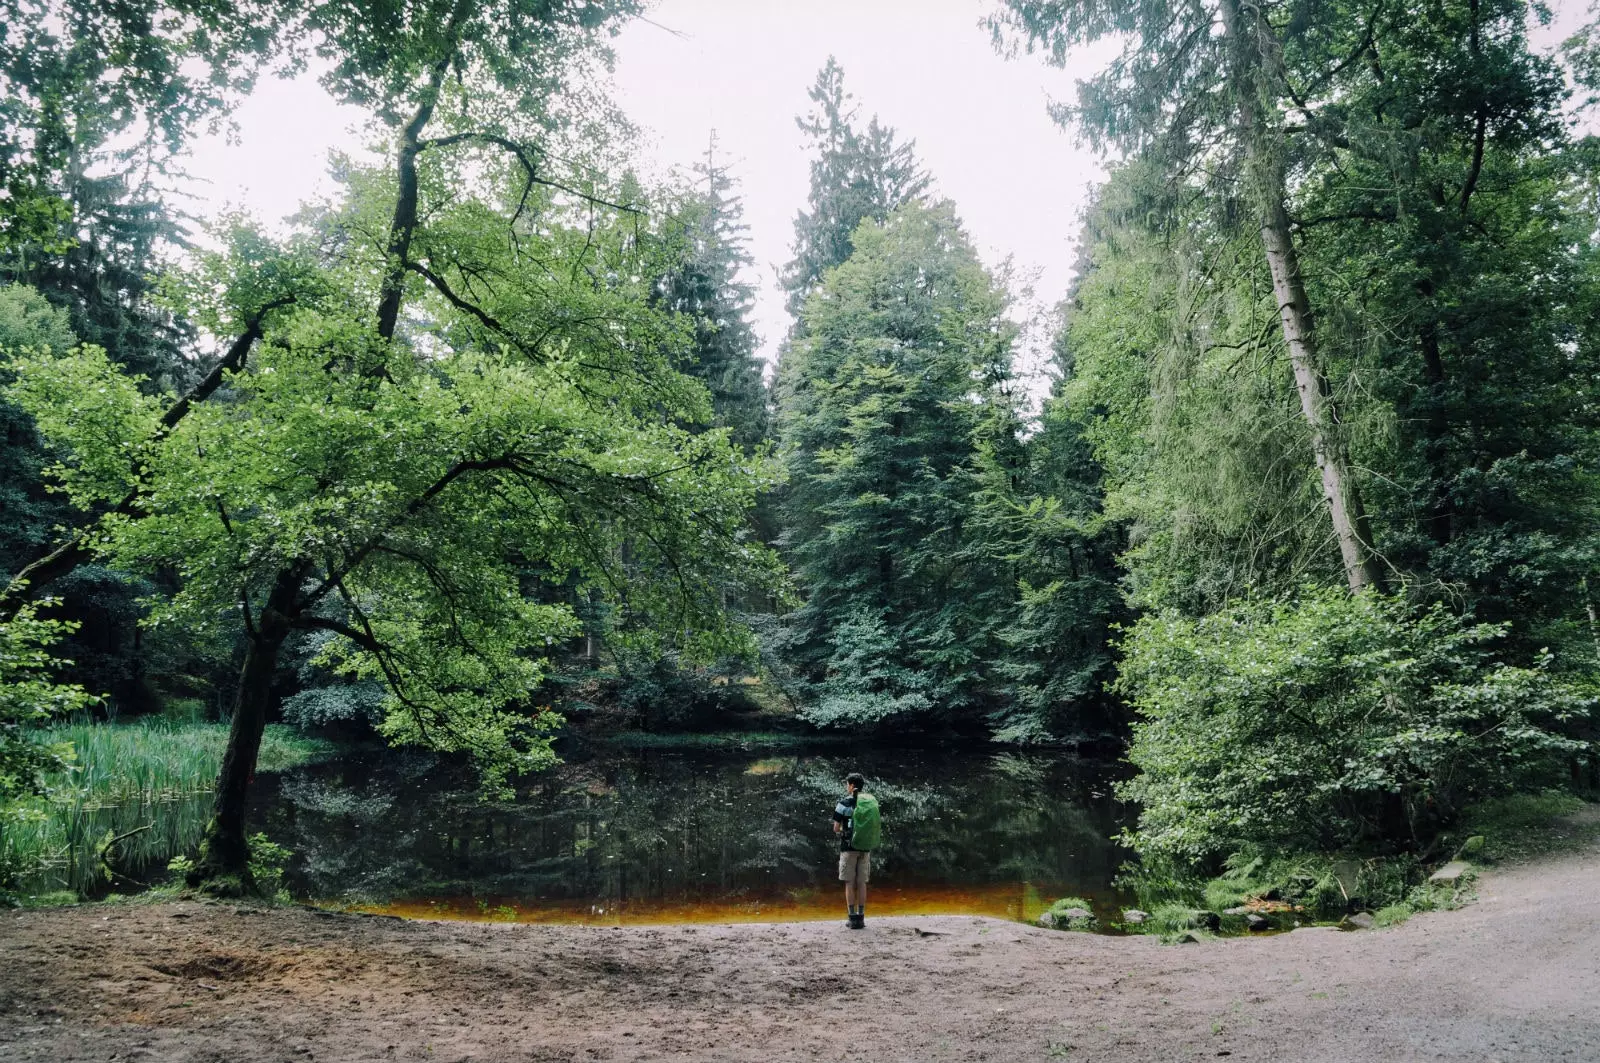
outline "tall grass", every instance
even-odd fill
[[[209,814],[209,800],[227,741],[228,725],[155,719],[129,724],[69,723],[39,730],[38,741],[71,748],[70,767],[49,777],[46,797],[0,810],[0,885],[30,896],[67,890],[82,896],[123,885],[141,885],[141,878],[198,843]],[[327,754],[332,746],[273,724],[264,735],[257,767],[264,771],[282,770]]]
[[[210,791],[218,775],[228,736],[227,724],[179,723],[158,719],[127,725],[84,723],[59,725],[39,731],[40,742],[72,746],[72,767],[48,780],[53,795],[95,802],[155,802]],[[263,735],[257,769],[274,772],[313,759],[328,750],[328,743],[306,737],[282,725],[269,725]]]

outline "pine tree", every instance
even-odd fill
[[[997,629],[1001,647],[995,662],[999,696],[989,719],[998,740],[1036,741],[1104,733],[1120,724],[1121,713],[1102,691],[1111,674],[1110,626],[1120,615],[1115,554],[1122,541],[1121,525],[1104,517],[1103,472],[1095,460],[1076,411],[1063,393],[1072,373],[1072,354],[1063,328],[1055,341],[1056,382],[1032,431],[1023,442],[1019,426],[1000,439],[1012,442],[1012,455],[987,457],[987,489],[977,497],[975,524],[983,531],[983,551],[1005,564],[1013,593]]]

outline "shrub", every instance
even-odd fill
[[[11,619],[0,622],[0,816],[9,802],[44,792],[46,775],[64,767],[63,751],[58,746],[34,741],[33,728],[51,718],[84,709],[98,700],[78,686],[56,683],[53,673],[68,663],[53,656],[54,645],[75,628],[74,624],[37,618],[37,609],[54,603],[51,598],[40,602],[24,604]]]
[[[1149,864],[1215,868],[1225,854],[1251,850],[1277,853],[1358,849],[1421,850],[1470,802],[1533,788],[1561,777],[1568,759],[1588,747],[1567,733],[1592,712],[1593,700],[1553,675],[1547,655],[1528,668],[1505,664],[1493,654],[1504,627],[1469,623],[1438,606],[1416,611],[1399,597],[1310,589],[1296,601],[1243,603],[1198,620],[1169,613],[1144,617],[1123,639],[1124,665],[1117,686],[1138,712],[1129,759],[1142,773],[1119,786],[1120,796],[1142,804],[1141,816],[1125,838]]]

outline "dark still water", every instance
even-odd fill
[[[886,841],[874,855],[869,897],[870,914],[971,913],[1031,920],[1056,897],[1076,894],[1112,903],[1110,883],[1125,854],[1109,840],[1121,824],[1122,807],[1111,797],[1112,765],[1055,755],[983,751],[876,749],[841,754],[836,747],[825,754],[761,756],[657,751],[610,752],[556,769],[525,784],[514,803],[482,804],[466,779],[428,756],[386,752],[362,760],[313,765],[261,780],[252,826],[296,852],[287,881],[296,898],[406,915],[611,924],[836,917],[843,907],[830,814],[848,771],[864,771],[883,808]]]

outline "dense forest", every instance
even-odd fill
[[[1149,869],[1214,873],[1239,854],[1377,853],[1426,858],[1475,802],[1553,789],[1592,790],[1600,620],[1600,142],[1581,133],[1600,53],[1588,29],[1551,55],[1529,44],[1542,9],[1519,1],[1005,0],[973,26],[1011,58],[1076,69],[1085,44],[1121,47],[1053,116],[1110,166],[1083,219],[1074,284],[1053,312],[1049,394],[1034,394],[1016,367],[1022,309],[1010,277],[985,262],[910,138],[872,117],[830,60],[796,120],[810,155],[810,189],[781,276],[790,320],[775,366],[762,363],[738,174],[718,142],[681,178],[646,179],[604,78],[610,37],[643,6],[631,0],[410,0],[400,3],[0,0],[0,573],[0,891],[28,874],[27,838],[72,774],[60,722],[186,718],[228,725],[205,839],[183,866],[192,884],[223,893],[255,889],[246,804],[265,738],[381,739],[470,759],[490,800],[555,761],[562,738],[611,730],[702,732],[770,727],[871,739],[1115,750],[1132,766],[1118,792],[1139,810],[1124,838]],[[366,113],[383,161],[332,160],[338,191],[278,229],[239,214],[200,228],[172,193],[187,148],[268,78],[311,67],[331,97]]]

